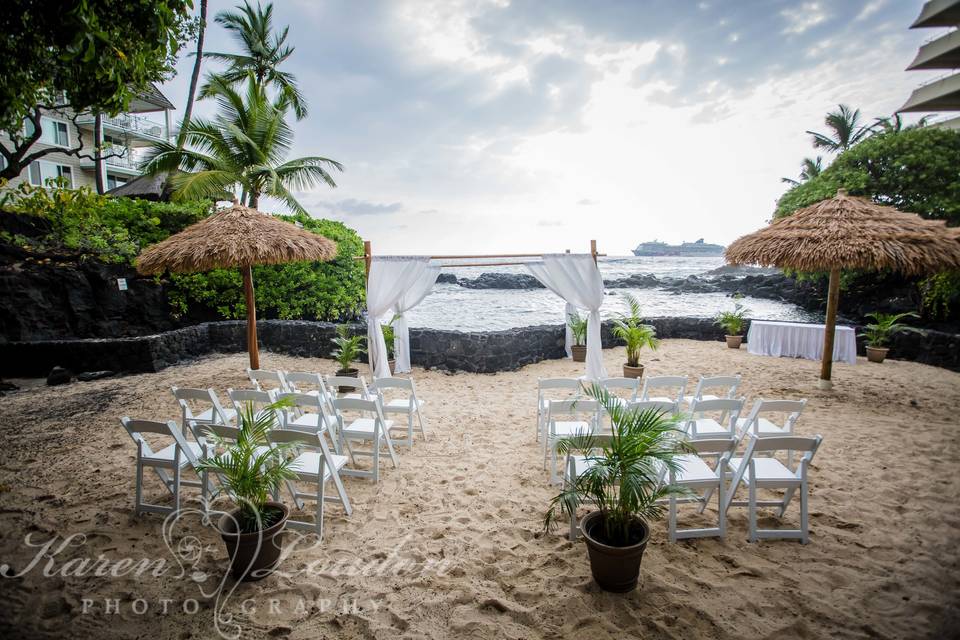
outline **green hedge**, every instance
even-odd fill
[[[364,263],[352,258],[363,254],[362,241],[356,232],[339,222],[312,218],[302,215],[280,216],[291,222],[299,223],[306,229],[325,236],[336,242],[338,250],[337,257],[328,263],[297,263],[254,267],[253,276],[258,317],[286,319],[328,320],[334,321],[356,317],[364,306]],[[171,276],[170,300],[176,314],[181,315],[199,307],[213,311],[220,317],[238,319],[245,317],[246,313],[241,277],[237,269],[222,269],[205,273]]]
[[[159,203],[136,199],[98,195],[87,188],[69,189],[63,181],[52,181],[48,188],[33,187],[27,184],[0,191],[0,209],[38,219],[37,228],[50,229],[35,238],[0,230],[0,240],[37,253],[64,252],[112,263],[131,264],[141,249],[160,241],[210,214],[213,207],[203,202]],[[355,231],[338,222],[295,215],[282,218],[336,241],[338,256],[329,263],[298,263],[254,268],[255,291],[259,315],[264,318],[338,320],[356,317],[364,306],[364,264],[352,258],[362,254],[362,241]],[[216,270],[207,273],[170,276],[168,294],[174,316],[241,318],[247,314],[238,270]]]

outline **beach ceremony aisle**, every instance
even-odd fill
[[[687,638],[836,637],[945,637],[956,628],[960,534],[960,477],[950,472],[960,441],[955,417],[960,397],[960,374],[906,361],[834,367],[835,391],[816,390],[816,361],[754,357],[716,342],[664,340],[660,350],[646,358],[647,375],[740,373],[746,397],[810,399],[796,429],[799,435],[823,434],[824,441],[811,470],[811,541],[807,546],[787,539],[747,543],[747,510],[730,509],[727,536],[668,544],[665,521],[655,522],[637,590],[624,596],[602,592],[591,579],[584,545],[567,541],[565,526],[545,535],[541,521],[552,494],[534,436],[537,378],[581,375],[584,365],[566,360],[544,361],[515,372],[481,375],[412,369],[418,393],[426,402],[427,437],[401,453],[399,469],[385,468],[379,484],[351,478],[345,482],[355,511],[348,519],[336,505],[327,512],[323,542],[315,547],[307,538],[291,549],[278,574],[231,591],[223,609],[243,628],[243,637],[432,638],[495,637]],[[38,385],[6,398],[0,407],[0,436],[6,444],[0,475],[0,563],[13,578],[4,579],[0,629],[15,626],[28,636],[69,627],[75,637],[131,637],[146,632],[161,638],[215,637],[213,617],[218,601],[201,598],[200,587],[213,591],[225,568],[225,553],[215,529],[202,527],[199,516],[182,518],[172,538],[196,537],[196,553],[182,576],[162,537],[162,515],[133,516],[134,448],[116,419],[123,415],[167,417],[178,415],[170,386],[245,388],[247,356],[238,352],[146,374],[51,388]],[[163,575],[83,575],[68,561],[102,555],[112,563],[124,558],[164,560],[173,566]],[[334,362],[262,353],[264,368],[332,372]],[[67,548],[51,547],[52,560],[30,565],[42,547],[25,544],[27,533],[34,545],[79,534]],[[685,511],[684,526],[711,525],[717,514],[709,508],[702,518]],[[624,360],[623,348],[604,350],[604,365],[613,372]],[[796,524],[796,507],[783,519],[760,517],[761,527]],[[148,479],[147,497],[167,499],[155,478]]]

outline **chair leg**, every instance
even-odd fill
[[[408,428],[407,430],[408,446],[412,449],[414,441],[414,432],[413,413],[412,409],[408,411]]]
[[[173,509],[175,512],[180,510],[180,482],[181,470],[179,464],[175,464],[175,467],[173,477],[173,488],[174,504]]]
[[[677,539],[677,500],[675,495],[671,494],[669,498],[668,527],[668,538],[671,543],[675,543]]]
[[[698,513],[703,513],[706,506],[709,502],[715,489],[712,487],[707,489],[698,508]],[[721,496],[720,501],[721,508],[723,502],[722,498]],[[722,478],[720,485],[722,490]]]
[[[749,498],[748,508],[749,522],[749,542],[758,542],[757,529],[757,507],[756,502],[757,498],[756,493],[756,483],[751,481],[748,488]]]
[[[142,497],[143,467],[139,459],[137,462],[136,484],[135,495],[135,514],[139,516],[141,512]]]
[[[800,490],[800,513],[801,542],[806,545],[809,541],[808,505],[808,492],[806,483],[804,482]]]
[[[725,500],[725,493],[724,480],[721,473],[721,477],[719,482],[717,491],[718,495],[718,510],[719,514],[718,519],[719,535],[722,540],[725,536],[726,522],[726,512],[723,508]]]
[[[319,539],[322,540],[323,534],[324,505],[325,501],[324,495],[325,493],[325,484],[323,476],[323,466],[321,465],[318,483],[317,497],[316,530]]]

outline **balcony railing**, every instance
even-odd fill
[[[166,139],[165,134],[165,126],[144,117],[130,114],[120,114],[114,117],[106,116],[101,117],[103,126],[111,126],[126,131],[159,139]],[[78,124],[92,124],[95,120],[95,116],[85,114],[77,119]]]

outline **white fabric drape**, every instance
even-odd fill
[[[380,324],[386,314],[397,305],[406,292],[423,279],[425,271],[429,269],[429,257],[401,257],[403,258],[376,257],[372,259],[367,285],[368,335],[368,354],[375,378],[390,376],[387,350]]]
[[[440,266],[427,266],[416,281],[401,295],[394,307],[396,319],[393,323],[395,338],[394,346],[395,354],[395,373],[411,372],[409,338],[409,331],[405,313],[420,303],[431,291],[440,273]]]
[[[549,254],[543,256],[542,262],[526,263],[528,269],[541,283],[566,301],[568,313],[570,305],[589,311],[586,344],[587,349],[585,378],[589,380],[598,380],[608,376],[602,360],[601,329],[600,309],[604,294],[603,281],[593,257],[588,254]]]

